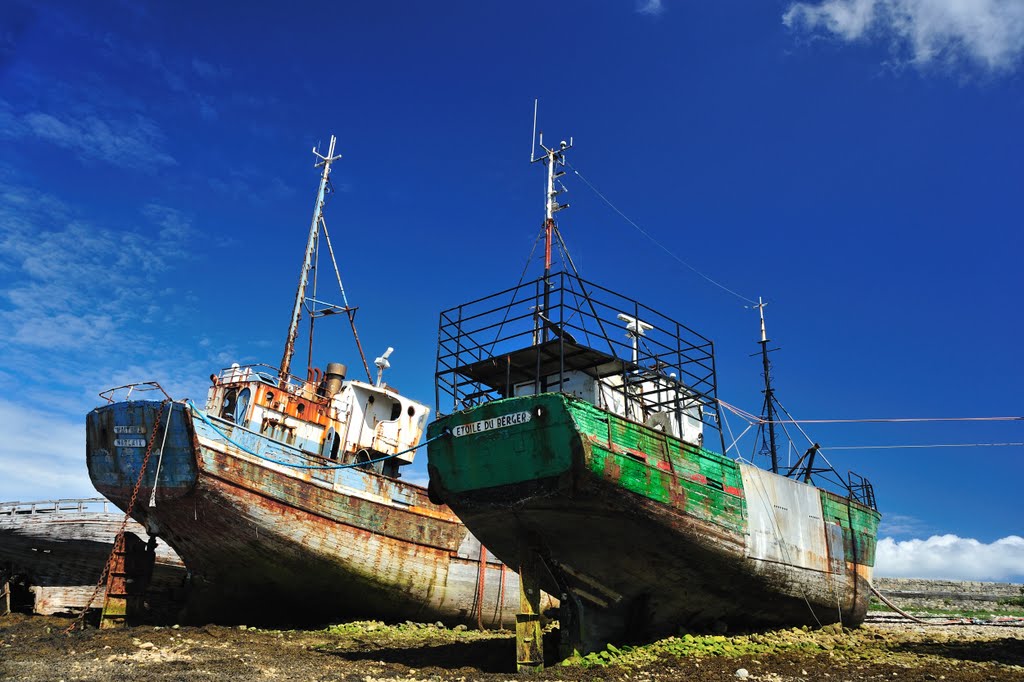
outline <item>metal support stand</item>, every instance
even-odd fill
[[[536,553],[528,552],[525,556],[524,563],[519,566],[520,592],[520,608],[516,618],[517,671],[521,673],[536,673],[543,670],[544,662],[540,606],[541,592],[538,579],[539,565]]]

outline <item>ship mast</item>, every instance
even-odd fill
[[[771,383],[770,368],[768,357],[768,340],[766,333],[764,314],[764,308],[767,304],[760,297],[757,306],[760,316],[761,339],[760,340],[763,369],[765,404],[764,411],[768,429],[772,473],[778,473],[778,464],[775,428],[774,394]]]
[[[544,224],[545,238],[544,297],[542,315],[548,315],[550,296],[550,281],[553,239],[556,228],[554,218],[555,213],[569,207],[568,203],[558,204],[557,196],[568,191],[561,182],[555,182],[566,173],[557,167],[565,165],[564,152],[573,147],[572,136],[567,144],[563,139],[557,149],[546,147],[543,143],[543,134],[541,130],[538,141],[535,133],[533,138],[544,153],[535,156],[535,146],[531,150],[531,163],[545,162],[547,169],[547,175],[545,201],[545,220]],[[545,325],[541,325],[542,332],[536,342],[546,341],[548,332]],[[536,126],[538,101],[535,100],[534,131],[536,134]]]
[[[314,167],[323,167],[323,170],[314,208],[304,259],[285,346],[279,372],[279,382],[283,385],[287,383],[300,319],[314,253],[319,231],[332,162],[339,159],[341,155],[334,156],[336,137],[331,135],[327,156],[321,155],[315,147],[312,152],[320,160]]]

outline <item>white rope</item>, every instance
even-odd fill
[[[170,431],[170,425],[173,414],[174,401],[168,402],[168,417],[164,427],[164,433],[158,457],[157,467],[155,472],[153,485],[149,502],[149,507],[156,507],[156,493],[161,466],[167,438]]]

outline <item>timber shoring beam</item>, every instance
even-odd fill
[[[539,568],[538,553],[530,551],[523,554],[523,564],[519,566],[520,589],[520,607],[516,617],[517,673],[536,673],[543,670],[544,657],[540,608],[541,596],[538,577]]]

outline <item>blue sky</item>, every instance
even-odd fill
[[[1019,355],[1024,157],[1024,7],[1007,0],[836,0],[807,2],[575,1],[552,3],[416,2],[248,4],[242,12],[226,3],[15,2],[0,7],[0,379],[6,390],[0,400],[0,500],[93,495],[84,466],[84,416],[105,387],[157,379],[176,397],[205,398],[208,374],[234,362],[279,362],[317,181],[309,149],[335,133],[340,153],[327,219],[368,356],[395,346],[388,382],[432,406],[437,312],[515,283],[541,224],[544,178],[526,159],[535,96],[547,139],[575,138],[569,161],[618,208],[677,256],[747,298],[766,297],[778,396],[797,418],[1021,416],[1024,367]],[[831,452],[832,463],[871,478],[884,516],[879,573],[1024,579],[1020,446]],[[561,229],[584,276],[650,304],[716,340],[721,397],[754,413],[760,409],[756,316],[741,300],[707,283],[638,233],[575,176],[566,177],[572,209],[559,214]],[[1002,443],[1024,441],[1024,422],[808,426],[822,445]],[[359,364],[345,328],[324,326],[317,360]],[[411,476],[425,478],[423,456]]]

